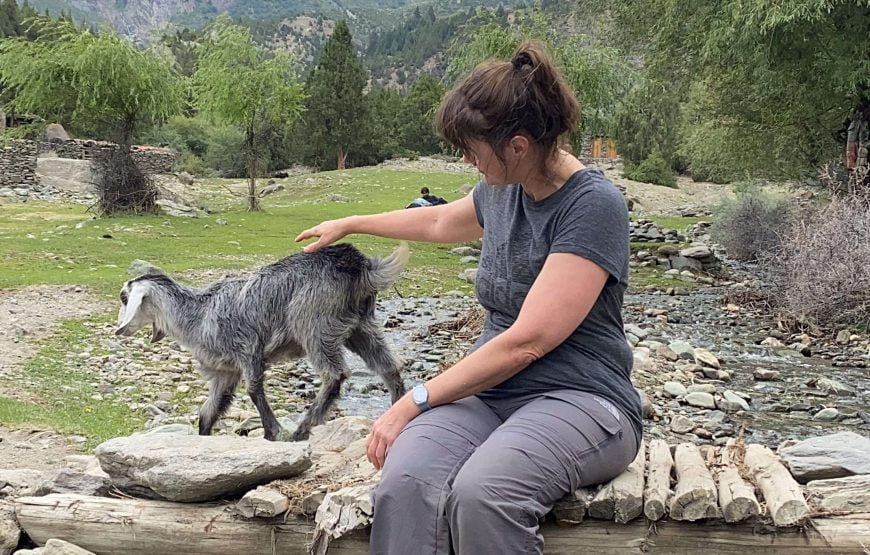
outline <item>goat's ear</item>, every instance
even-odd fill
[[[128,300],[126,305],[119,314],[119,323],[115,333],[119,335],[123,334],[125,329],[134,319],[140,309],[146,292],[145,287],[134,285],[131,289]]]
[[[152,329],[151,344],[155,343],[161,340],[165,337],[165,333],[157,328],[156,324],[152,324]]]

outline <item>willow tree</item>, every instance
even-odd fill
[[[68,20],[52,21],[46,18],[35,18],[25,22],[25,26],[36,31],[38,39],[8,38],[0,41],[0,89],[11,89],[12,98],[6,107],[19,112],[26,112],[92,129],[103,138],[115,141],[127,148],[137,128],[161,122],[180,111],[183,86],[170,55],[165,49],[155,48],[143,50],[106,28],[97,33],[78,29]]]
[[[685,140],[694,145],[697,154],[717,154],[750,170],[788,175],[814,169],[839,154],[854,171],[868,167],[867,153],[870,141],[870,0],[652,0],[620,4],[613,8],[617,24],[632,45],[642,47],[650,74],[668,83],[704,111],[696,114],[696,122],[687,129]]]
[[[248,191],[248,210],[260,210],[256,181],[259,172],[257,151],[264,132],[271,125],[288,124],[302,113],[304,99],[302,85],[297,82],[293,58],[284,52],[271,53],[254,42],[249,30],[233,23],[229,17],[222,16],[215,19],[203,32],[203,39],[198,48],[198,65],[193,77],[196,106],[208,117],[239,126],[244,130],[244,152],[247,162],[249,184]]]

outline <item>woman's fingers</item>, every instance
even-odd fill
[[[319,236],[319,234],[316,230],[316,226],[315,228],[311,228],[302,232],[295,238],[295,242],[299,242],[309,238]]]

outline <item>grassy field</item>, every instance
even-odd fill
[[[198,220],[163,216],[137,216],[95,219],[83,206],[33,202],[0,204],[0,288],[18,288],[35,284],[82,285],[106,300],[107,312],[86,321],[67,321],[59,332],[43,342],[39,352],[21,370],[24,380],[0,376],[0,424],[42,426],[66,433],[84,435],[87,449],[110,437],[127,434],[142,427],[146,415],[119,402],[99,398],[93,373],[73,355],[93,347],[93,326],[112,318],[113,303],[132,259],[145,259],[184,281],[202,285],[204,270],[249,269],[301,250],[292,240],[299,232],[326,219],[400,209],[416,196],[421,186],[427,186],[436,194],[452,201],[460,197],[459,186],[475,182],[473,174],[424,173],[394,169],[368,168],[339,172],[328,172],[280,180],[286,189],[263,199],[263,212],[251,213],[244,210],[244,199],[234,195],[246,187],[242,180],[204,180],[191,191],[198,202],[214,212]],[[457,245],[413,244],[411,261],[396,290],[404,296],[429,296],[456,290],[472,294],[472,286],[456,277],[466,266],[449,250]],[[690,287],[687,283],[664,279],[661,271],[640,267],[632,273],[632,289]],[[387,254],[397,242],[360,235],[347,238],[368,254]],[[698,219],[664,218],[658,225],[683,230]],[[635,244],[633,250],[647,247],[643,244]]]

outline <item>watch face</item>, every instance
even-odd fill
[[[413,389],[412,396],[415,403],[421,403],[426,402],[428,396],[425,388],[421,386],[418,386]]]

